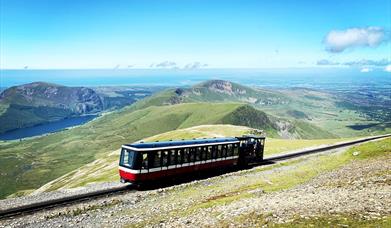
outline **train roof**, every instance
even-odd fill
[[[182,140],[172,141],[142,142],[122,145],[125,147],[144,150],[145,149],[154,149],[172,147],[180,147],[193,146],[209,144],[213,144],[234,143],[239,142],[238,138],[232,137],[228,137],[224,138],[214,138],[204,139]]]

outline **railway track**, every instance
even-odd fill
[[[107,196],[124,192],[131,190],[134,187],[130,184],[124,184],[124,185],[96,191],[75,195],[38,202],[33,203],[20,206],[5,208],[7,209],[0,209],[0,219],[8,218],[45,209],[69,205],[77,202],[81,202],[96,198]],[[373,136],[351,141],[336,144],[328,146],[321,147],[297,151],[280,155],[271,156],[264,159],[265,162],[276,162],[290,159],[306,155],[318,153],[334,149],[341,148],[349,146],[356,144],[374,140],[389,137],[391,137],[391,134],[387,134],[385,135]]]
[[[264,158],[264,160],[269,161],[273,161],[271,162],[286,160],[297,157],[310,154],[317,153],[329,150],[346,147],[346,146],[350,146],[356,144],[374,140],[384,138],[391,137],[391,134],[384,134],[386,135],[381,135],[377,136],[369,137],[364,138],[351,141],[334,144],[333,145],[304,150],[278,155],[273,156]]]

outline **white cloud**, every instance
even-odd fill
[[[320,59],[322,60],[318,60],[316,64],[319,65],[340,65],[340,63],[332,61],[325,59]]]
[[[197,69],[201,68],[209,66],[207,65],[209,64],[205,64],[198,62],[192,62],[194,63],[190,63],[184,66],[184,69]]]
[[[177,64],[175,62],[171,61],[163,61],[163,62],[155,64],[151,64],[150,67],[153,68],[153,67],[158,68],[173,68],[177,67]]]
[[[345,49],[357,47],[376,47],[387,40],[387,38],[383,28],[379,27],[369,27],[365,28],[351,28],[344,30],[333,30],[328,33],[325,38],[324,42],[326,46],[326,50],[332,52],[343,52]]]
[[[385,58],[377,60],[365,59],[355,60],[342,62],[330,61],[332,60],[324,59],[319,60],[315,63],[318,65],[333,65],[352,66],[361,66],[382,67],[391,64],[391,60],[388,60]]]
[[[360,72],[365,73],[371,72],[373,70],[371,68],[365,67],[361,69]]]
[[[391,72],[391,64],[389,65],[388,65],[383,69],[387,72]]]

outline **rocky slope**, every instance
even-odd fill
[[[69,87],[41,82],[35,82],[28,84],[12,87],[5,90],[0,94],[0,104],[1,108],[0,121],[0,133],[17,128],[22,128],[42,123],[85,114],[97,113],[103,110],[103,103],[101,99],[95,91],[89,88],[81,87]]]

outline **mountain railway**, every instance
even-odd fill
[[[232,144],[232,156],[228,156],[228,145],[226,152],[226,159],[219,160],[218,154],[218,150],[215,158],[216,162],[228,160],[230,165],[239,165],[239,167],[263,165],[291,159],[302,156],[307,155],[324,152],[330,150],[341,148],[369,141],[390,137],[391,133],[383,135],[373,136],[326,146],[302,150],[263,158],[263,147],[258,149],[253,147],[254,154],[248,154],[245,156],[240,158],[239,151],[241,144],[240,140],[245,141],[252,138],[259,143],[264,143],[264,137],[247,136],[243,137],[219,139],[209,139],[209,142],[197,141],[196,147],[207,146],[225,145]],[[142,181],[149,181],[157,177],[146,175],[143,180],[143,177],[130,176],[133,179],[123,180],[125,182],[134,182],[129,184],[124,184],[120,186],[103,189],[91,192],[42,201],[4,209],[0,209],[0,219],[10,218],[47,209],[71,205],[80,202],[84,202],[88,200],[106,197],[117,194],[124,193],[135,190],[135,187]],[[139,149],[146,148],[151,145],[144,144],[144,146],[133,144],[128,145],[124,145],[123,148],[137,148],[135,145],[139,147]],[[179,148],[191,148],[190,144],[183,142],[183,145],[179,145]],[[136,166],[140,171],[134,172],[137,174],[143,174],[142,169],[142,164],[139,168]],[[237,157],[235,158],[230,158],[235,156],[235,144],[238,146]],[[124,162],[124,152],[121,153],[120,164]],[[164,158],[161,158],[166,155],[161,155],[160,159],[160,165],[164,164]],[[144,157],[139,158],[135,157],[141,165]],[[167,160],[166,165],[170,165],[168,154],[167,152]],[[159,142],[164,143],[178,144],[178,142]],[[121,174],[121,178],[127,178],[128,176]],[[190,169],[191,170],[202,170],[202,168]],[[176,161],[178,161],[178,153],[173,153],[177,155]],[[211,166],[205,166],[207,171]],[[166,175],[166,177],[171,177],[176,175]],[[213,160],[212,150],[211,152],[211,160]],[[168,170],[168,168],[164,169],[160,167],[160,170]],[[182,165],[185,160],[180,156],[182,160]],[[197,162],[194,156],[194,165]],[[196,165],[202,165],[202,161]],[[145,162],[143,167],[147,167]],[[206,158],[208,156],[205,150]],[[230,161],[236,159],[236,162]],[[175,164],[175,169],[177,168],[177,164]],[[162,147],[154,147],[158,149]],[[183,152],[184,156],[187,152]],[[190,161],[192,161],[189,154]],[[203,149],[199,151],[205,151]]]

